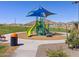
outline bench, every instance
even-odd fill
[[[5,36],[1,36],[0,34],[0,40],[6,40],[6,37]]]

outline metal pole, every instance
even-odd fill
[[[72,4],[77,4],[78,8],[77,11],[78,9],[78,22],[79,20],[79,1],[76,1]]]
[[[38,30],[37,25],[38,21],[38,17],[36,17],[36,35],[38,35]]]
[[[15,17],[14,23],[16,26],[16,19]]]
[[[79,1],[76,1],[72,3],[77,5],[77,7],[78,19],[77,26],[79,23]],[[79,26],[78,25],[78,27],[79,27]]]
[[[77,8],[78,12],[78,22],[79,20],[79,1],[76,1],[75,4],[77,4],[78,10]]]
[[[68,24],[64,24],[66,25],[66,37],[68,40],[68,32],[67,29],[68,31],[67,25]]]

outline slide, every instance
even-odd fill
[[[48,29],[49,27],[49,25],[47,24],[45,24],[45,28]]]
[[[28,30],[27,31],[27,35],[28,37],[31,36],[32,33],[36,26],[36,24],[35,24]]]

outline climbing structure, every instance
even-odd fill
[[[28,30],[27,31],[27,36],[31,36],[32,33],[35,28],[36,30],[36,34],[39,35],[43,36],[44,34],[44,36],[47,35],[45,36],[52,35],[49,31],[48,28],[48,24],[45,24],[45,18],[50,15],[55,14],[48,11],[42,7],[38,9],[30,12],[29,11],[28,16],[35,16],[36,18],[36,24],[35,24]]]

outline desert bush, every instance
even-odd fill
[[[61,49],[59,50],[48,50],[47,52],[47,56],[50,57],[67,57],[68,55]]]
[[[79,31],[75,30],[72,30],[70,33],[70,34],[67,39],[66,42],[68,45],[68,47],[74,48],[79,45]]]

